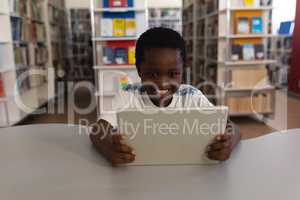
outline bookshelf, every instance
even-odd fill
[[[183,0],[183,35],[187,44],[187,55],[188,61],[187,66],[191,71],[191,82],[205,93],[214,104],[221,105],[228,105],[231,115],[238,116],[253,116],[253,114],[266,115],[274,114],[275,109],[275,88],[272,84],[267,70],[277,63],[275,59],[267,53],[270,39],[273,38],[272,31],[272,1],[268,0],[226,0],[222,1],[214,0]]]
[[[54,74],[52,69],[52,65],[49,61],[52,47],[48,40],[48,15],[46,7],[48,0],[8,0],[0,2],[0,20],[2,28],[0,35],[0,123],[0,127],[12,126],[34,112],[43,105],[54,98]]]
[[[65,7],[65,0],[47,0],[46,5],[47,25],[47,37],[48,43],[51,48],[49,50],[49,66],[53,67],[55,75],[54,79],[58,82],[59,81],[65,81],[67,78],[66,74],[68,73],[66,68],[70,67],[69,61],[70,57],[69,38],[69,32],[68,13]],[[57,85],[56,85],[54,90],[58,90]]]
[[[269,42],[270,47],[268,52],[270,57],[276,58],[277,61],[275,65],[274,65],[270,68],[271,74],[271,80],[273,84],[274,85],[278,88],[286,88],[288,85],[288,76],[291,64],[292,50],[292,35],[278,35],[270,39],[270,44]]]
[[[172,29],[180,33],[182,33],[182,13],[181,8],[175,8],[177,7],[169,8],[164,7],[162,8],[149,8],[148,11],[148,20],[149,28],[159,27],[163,27]]]
[[[93,43],[94,67],[95,73],[95,84],[96,88],[95,95],[97,100],[98,106],[97,112],[100,119],[101,113],[105,111],[104,108],[111,110],[113,98],[119,93],[117,92],[129,83],[141,82],[140,80],[135,67],[135,43],[141,33],[142,34],[147,28],[147,1],[143,0],[91,0],[92,41]]]
[[[91,24],[90,9],[77,9],[73,8],[69,10],[70,27],[70,47],[72,50],[70,53],[70,67],[68,71],[68,81],[75,81],[88,80],[93,81],[94,77],[93,62],[93,50],[91,40],[92,32],[91,28]]]

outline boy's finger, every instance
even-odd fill
[[[229,159],[231,152],[229,149],[225,149],[223,150],[215,151],[211,151],[207,152],[207,156],[208,158],[213,160],[224,161]]]
[[[231,146],[231,142],[232,141],[228,140],[224,142],[217,142],[213,143],[208,146],[208,151],[222,150],[223,149],[230,148]]]
[[[232,136],[227,134],[219,134],[221,135],[217,135],[215,139],[217,141],[225,141],[231,139]]]
[[[118,144],[120,145],[115,145],[114,148],[116,151],[124,153],[132,153],[133,151],[133,149],[127,145],[123,144]]]
[[[123,164],[131,162],[135,159],[135,155],[134,154],[130,154],[124,153],[115,152],[113,155],[113,159],[114,158],[117,160],[121,159],[123,162],[122,162]]]
[[[115,134],[111,136],[112,142],[114,144],[121,144],[121,140],[123,140],[122,135],[119,134]]]
[[[122,165],[120,164],[125,164],[126,162],[121,158],[117,157],[113,157],[112,159],[111,157],[111,163],[113,166]]]

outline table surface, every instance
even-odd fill
[[[101,199],[105,200],[116,199],[128,200],[139,199],[170,199],[174,200],[178,199],[241,200],[265,199],[270,200],[294,200],[299,198],[300,176],[300,128],[281,133],[275,133],[259,138],[242,141],[228,161],[217,165],[185,166],[133,166],[113,168],[93,149],[85,130],[81,129],[77,126],[72,126],[53,124],[51,125],[42,125],[24,126],[0,129],[0,191],[1,199],[10,200],[18,199],[27,200],[53,199],[58,200]]]

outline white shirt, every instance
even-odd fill
[[[105,110],[100,113],[100,118],[105,120],[109,122],[112,126],[117,127],[117,122],[116,111],[124,109],[136,109],[153,108],[157,108],[150,99],[148,95],[142,94],[140,90],[141,86],[140,84],[130,84],[123,89],[112,101],[112,110]],[[194,87],[189,85],[181,84],[176,93],[174,94],[171,102],[167,108],[188,108],[211,107],[213,106],[201,91]]]

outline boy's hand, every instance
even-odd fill
[[[228,121],[226,129],[226,133],[224,134],[217,135],[213,141],[207,148],[207,156],[209,159],[221,161],[225,161],[229,159],[232,151],[236,145],[240,142],[241,138],[241,134],[240,133],[239,128],[230,121]]]
[[[90,134],[90,138],[93,144],[98,151],[114,166],[133,162],[135,159],[135,155],[132,148],[125,144],[122,144],[122,134],[114,134],[112,128],[112,126],[107,122],[103,120],[99,120],[96,125],[94,125],[92,129],[92,133]]]
[[[207,148],[207,154],[208,158],[213,160],[224,161],[229,159],[233,148],[233,139],[232,135],[226,134],[219,134],[214,140]]]

